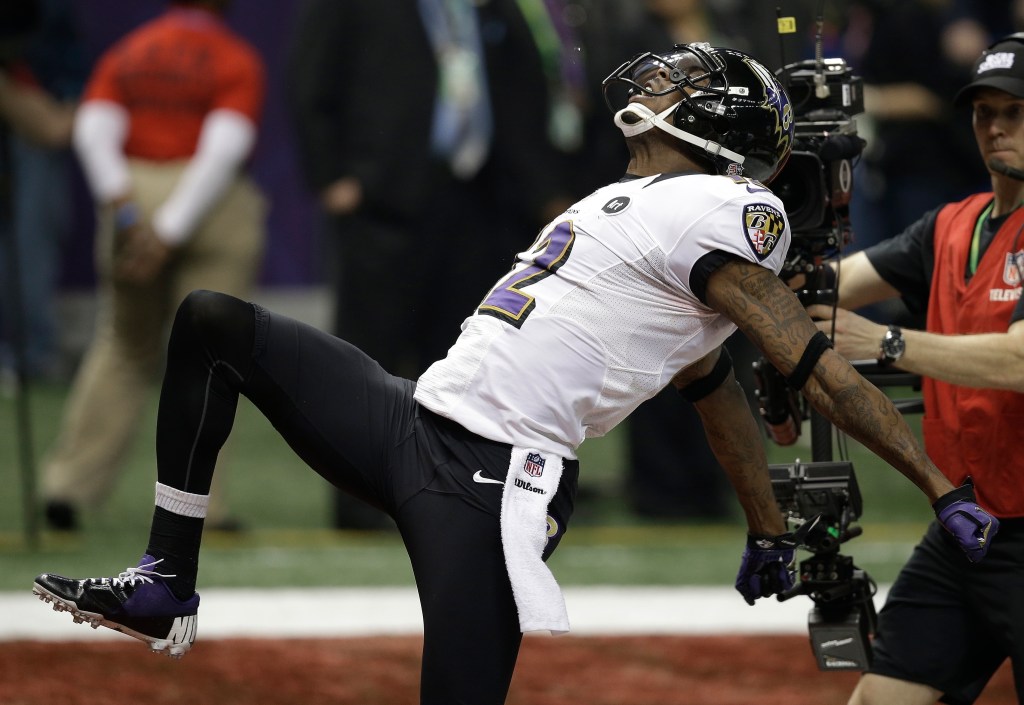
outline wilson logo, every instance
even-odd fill
[[[546,495],[546,491],[539,487],[535,487],[529,482],[515,477],[514,483],[516,487],[523,489],[527,491],[542,495]]]

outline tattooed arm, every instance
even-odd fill
[[[773,493],[767,466],[764,444],[756,420],[750,411],[746,396],[731,370],[721,385],[694,405],[701,419],[710,447],[729,479],[746,516],[749,534],[776,536],[787,530]],[[721,348],[678,373],[672,383],[679,389],[710,373],[720,353]]]
[[[885,394],[868,382],[840,355],[829,348],[818,360],[802,392],[814,407],[833,423],[902,473],[924,492],[930,503],[954,488],[929,459],[899,412]],[[772,272],[749,262],[737,259],[730,261],[710,276],[707,286],[707,304],[734,322],[778,370],[787,376],[793,372],[811,337],[817,332],[817,328],[791,290]]]

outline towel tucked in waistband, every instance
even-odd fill
[[[548,535],[547,507],[558,488],[563,468],[563,460],[560,456],[515,446],[512,450],[510,464],[503,490],[500,523],[505,560],[519,615],[521,632],[549,631],[553,634],[561,634],[569,631],[569,623],[563,595],[557,582],[542,558]]]

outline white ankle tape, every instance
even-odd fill
[[[209,501],[209,495],[203,495],[188,493],[156,482],[156,506],[179,515],[196,518],[205,518]]]

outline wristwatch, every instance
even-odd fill
[[[895,325],[889,325],[887,330],[881,342],[881,356],[878,362],[883,366],[892,364],[900,360],[905,352],[905,341],[903,337],[901,328]]]

